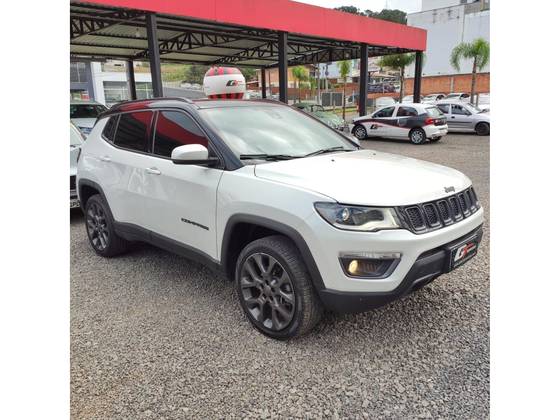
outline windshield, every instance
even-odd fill
[[[97,118],[98,115],[107,110],[103,105],[89,104],[70,104],[70,118]]]
[[[284,155],[294,157],[299,157],[325,149],[337,147],[343,150],[357,150],[356,146],[342,135],[324,125],[315,119],[286,106],[272,105],[260,105],[256,106],[246,106],[200,109],[201,116],[214,128],[235,154],[240,155],[264,154],[269,155]]]
[[[482,110],[475,105],[468,103],[466,103],[461,105],[465,106],[463,107],[465,108],[473,114],[480,113],[481,111]]]

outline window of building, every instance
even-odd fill
[[[156,129],[154,139],[154,154],[166,157],[171,157],[171,153],[173,149],[179,146],[190,144],[199,144],[208,147],[208,141],[204,134],[196,124],[191,117],[182,112],[174,111],[163,111],[159,113],[156,124]]]
[[[127,81],[103,81],[105,100],[108,107],[120,102],[130,100],[130,94]],[[148,99],[153,98],[153,93],[151,85],[151,82],[137,82],[136,87],[137,99]]]
[[[114,139],[115,145],[128,149],[145,152],[147,151],[147,140],[153,112],[148,111],[141,112],[136,112],[121,114]]]
[[[87,82],[86,63],[82,62],[70,62],[70,83],[83,83]]]

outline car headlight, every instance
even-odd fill
[[[375,231],[385,229],[396,229],[402,227],[394,208],[378,207],[352,206],[335,203],[319,202],[315,204],[315,208],[322,218],[335,227],[345,230],[360,231]]]

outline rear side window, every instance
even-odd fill
[[[470,115],[470,112],[469,112],[463,107],[462,106],[453,104],[452,107],[452,114],[459,115]]]
[[[120,147],[132,150],[146,152],[147,148],[148,131],[149,131],[153,112],[148,111],[142,112],[134,112],[123,114],[121,114],[114,139],[114,144]]]
[[[405,116],[403,117],[410,116],[416,116],[418,115],[417,110],[411,107],[399,107],[398,111],[397,112],[397,116]]]
[[[103,137],[107,140],[111,142],[115,141],[114,140],[114,137],[117,125],[118,116],[116,115],[115,115],[110,117],[105,126],[102,133]]]
[[[173,149],[179,146],[193,144],[199,144],[208,147],[208,141],[204,134],[196,124],[192,118],[183,112],[175,111],[161,111],[157,119],[154,140],[154,149],[153,153],[160,156],[171,157],[171,153]]]

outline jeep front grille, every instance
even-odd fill
[[[401,219],[409,230],[415,233],[423,233],[441,228],[458,222],[474,214],[480,207],[477,197],[473,188],[469,187],[468,189],[442,199],[413,205],[398,207],[397,210]]]

